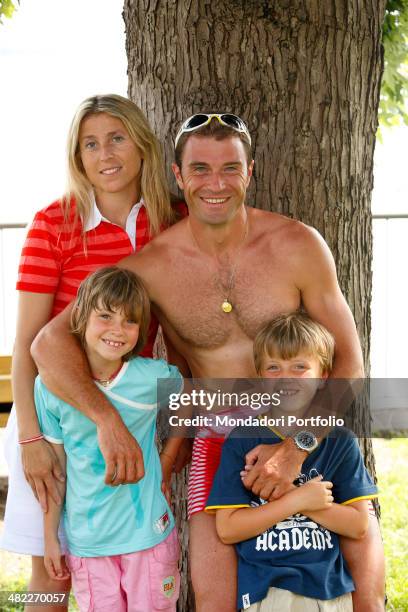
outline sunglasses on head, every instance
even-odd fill
[[[181,136],[185,133],[192,132],[209,124],[215,117],[219,122],[220,124],[231,128],[240,133],[244,133],[248,140],[251,145],[251,138],[247,126],[241,118],[233,114],[227,113],[214,113],[210,114],[204,113],[198,113],[188,118],[182,125],[175,139],[175,147],[176,147]]]

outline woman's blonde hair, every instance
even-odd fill
[[[85,337],[87,324],[92,310],[105,310],[112,312],[118,309],[123,309],[127,317],[139,323],[139,335],[136,345],[130,352],[123,356],[124,361],[140,353],[147,341],[150,321],[150,301],[146,290],[140,278],[131,271],[116,267],[106,267],[98,270],[86,278],[80,285],[71,315],[71,332],[78,337],[82,345],[85,346]]]
[[[298,354],[303,351],[316,357],[320,363],[323,374],[331,372],[333,364],[335,345],[334,338],[325,327],[313,320],[305,313],[299,311],[292,313],[280,315],[262,326],[258,331],[255,338],[253,348],[256,372],[261,375],[266,357],[278,357],[285,360],[294,358]]]
[[[79,146],[79,133],[82,121],[85,117],[99,113],[105,113],[121,120],[133,141],[140,151],[143,162],[141,172],[141,192],[147,211],[151,236],[157,234],[163,226],[167,226],[174,222],[174,217],[170,202],[170,197],[165,174],[163,158],[160,145],[141,110],[131,100],[115,94],[108,94],[89,97],[80,104],[72,121],[68,135],[67,146],[68,178],[67,191],[62,200],[66,221],[69,217],[72,199],[76,201],[76,217],[80,217],[84,228],[91,212],[93,204],[92,186],[87,178],[82,164]]]

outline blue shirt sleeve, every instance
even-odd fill
[[[206,512],[210,512],[223,507],[248,507],[252,498],[251,492],[246,489],[242,483],[240,475],[245,462],[245,457],[247,450],[244,448],[242,439],[229,437],[223,445],[221,458],[205,508]]]
[[[51,395],[42,382],[39,376],[36,377],[34,388],[34,397],[37,414],[41,431],[49,442],[59,444],[63,444],[63,434],[60,425],[59,417],[50,410],[51,399]]]
[[[350,435],[344,439],[344,445],[338,465],[331,477],[333,484],[333,496],[336,503],[344,504],[363,499],[369,499],[377,497],[378,491],[364,465],[363,458],[356,439]]]

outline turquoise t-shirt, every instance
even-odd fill
[[[134,552],[155,546],[167,537],[174,526],[174,519],[161,489],[161,466],[155,441],[157,408],[157,379],[167,379],[165,386],[166,393],[180,393],[183,383],[181,375],[176,367],[169,365],[163,360],[156,360],[137,357],[126,363],[108,387],[98,385],[118,411],[127,427],[139,443],[143,456],[146,476],[137,483],[111,487],[104,484],[105,462],[98,446],[96,425],[89,419],[49,391],[38,376],[35,382],[35,402],[41,429],[48,441],[64,445],[67,458],[67,486],[63,519],[70,553],[83,557],[104,556]]]

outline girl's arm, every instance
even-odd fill
[[[181,436],[182,440],[175,454],[175,459],[172,465],[172,471],[179,473],[190,463],[192,454],[192,446],[193,438]],[[173,344],[165,333],[163,331],[163,338],[166,349],[168,363],[177,366],[183,377],[188,379],[192,376],[187,362],[175,348]]]
[[[303,512],[306,507],[319,510],[330,507],[333,499],[331,493],[332,483],[321,481],[321,477],[317,477],[304,485],[294,489],[276,500],[257,507],[241,508],[228,508],[216,510],[216,528],[221,541],[226,544],[233,544],[259,535],[275,524],[298,512]]]
[[[328,509],[313,511],[304,510],[304,514],[320,525],[333,532],[354,539],[361,539],[366,535],[369,523],[368,500],[361,500],[345,505],[334,503]]]
[[[184,437],[176,437],[172,438],[168,438],[165,442],[159,457],[165,457],[169,462],[171,461],[173,465],[177,457],[177,455],[181,446],[184,441]]]
[[[17,416],[18,434],[19,440],[31,438],[41,433],[39,427],[34,401],[34,380],[37,374],[36,366],[30,354],[30,346],[36,335],[49,319],[54,298],[53,294],[44,294],[19,291],[16,335],[12,363],[12,375],[13,397]],[[60,499],[56,482],[63,479],[63,472],[56,456],[50,445],[43,440],[21,445],[23,469],[27,480],[45,512],[47,508],[47,497],[48,493],[57,503]]]
[[[44,543],[45,547],[44,556],[44,564],[51,579],[60,580],[66,580],[70,575],[61,552],[60,543],[58,537],[58,530],[60,522],[62,509],[62,504],[57,504],[50,498],[48,511],[44,515]],[[51,444],[52,447],[65,473],[66,467],[66,457],[64,448],[62,444]],[[62,501],[65,496],[65,483],[58,482],[58,488]]]
[[[163,484],[170,484],[172,471],[178,473],[191,461],[192,443],[192,438],[187,436],[187,428],[183,427],[175,427],[173,431],[170,427],[169,437],[166,441],[162,449],[160,456],[163,474]],[[177,367],[184,378],[184,386],[190,382],[187,380],[191,375],[188,365],[184,358],[179,354],[167,336],[163,332],[163,339],[165,344],[167,356],[167,362]],[[176,414],[184,418],[192,416],[192,406],[184,406],[181,410],[179,409]],[[170,411],[169,416],[174,413]]]
[[[162,470],[162,490],[167,499],[168,502],[171,503],[171,479],[174,469],[179,451],[186,439],[182,437],[175,437],[173,438],[168,438],[165,443],[160,454],[160,459]]]

